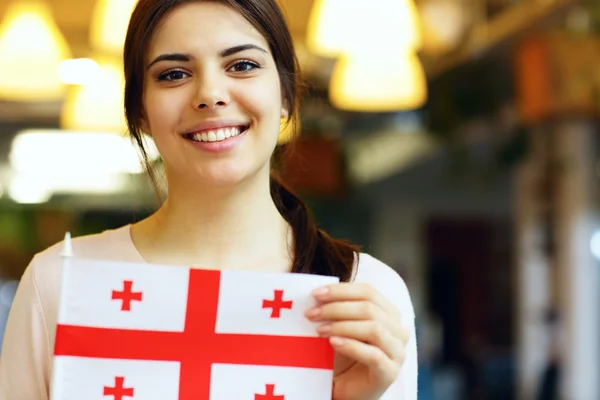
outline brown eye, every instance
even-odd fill
[[[229,70],[233,72],[249,72],[255,69],[261,68],[257,65],[258,64],[248,61],[239,61],[234,64]]]
[[[186,72],[179,70],[172,70],[164,73],[159,76],[158,79],[160,81],[175,81],[180,80],[186,78],[188,74]]]

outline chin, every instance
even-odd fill
[[[203,187],[223,188],[234,187],[239,185],[245,181],[244,179],[233,177],[220,177],[218,178],[208,178],[210,179],[205,178],[201,179]]]
[[[242,162],[241,157],[236,160],[204,160],[196,162],[194,166],[189,166],[185,167],[181,166],[171,169],[172,174],[167,173],[168,178],[173,184],[178,186],[185,190],[185,188],[223,188],[234,187],[253,182],[259,182],[264,177],[268,182],[269,170],[269,163],[267,159],[264,163],[254,162]]]
[[[251,180],[256,174],[251,171],[238,168],[234,168],[230,169],[219,169],[216,171],[208,171],[205,169],[197,175],[197,180],[202,182],[202,184],[208,187],[224,188],[237,186]]]

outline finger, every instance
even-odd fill
[[[405,345],[409,340],[411,335],[409,329],[408,329],[403,325],[401,325],[400,328],[400,332],[399,334],[402,341]]]
[[[309,310],[305,313],[306,317],[313,322],[353,321],[379,321],[396,336],[402,337],[403,333],[403,326],[398,318],[390,318],[382,309],[367,301],[350,301],[346,302],[342,301],[340,302],[328,303],[317,306]]]
[[[389,358],[402,363],[404,359],[405,349],[405,342],[399,337],[394,336],[384,325],[375,321],[344,321],[340,322],[328,323],[316,328],[321,337],[340,337],[358,340],[380,348]]]
[[[389,321],[391,320],[383,310],[372,303],[367,301],[337,301],[339,302],[328,303],[319,305],[307,311],[305,315],[313,322],[324,321],[359,320],[376,320]]]
[[[400,371],[400,362],[390,359],[381,349],[375,346],[353,339],[334,336],[330,338],[330,342],[336,352],[367,366],[377,380],[381,383],[387,385],[391,384],[397,377]]]
[[[382,295],[369,284],[361,283],[340,283],[326,286],[314,290],[313,295],[319,302],[324,303],[340,301],[370,301],[381,308],[388,313],[391,314],[399,315],[399,311]]]

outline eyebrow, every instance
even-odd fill
[[[155,64],[162,61],[174,61],[187,62],[191,61],[195,59],[195,57],[188,53],[167,53],[158,56],[151,62],[149,64],[147,68],[151,68]],[[266,50],[259,46],[252,44],[244,44],[225,49],[218,54],[222,57],[227,57],[240,52],[248,50],[258,50],[264,53],[268,53]]]
[[[220,52],[220,56],[222,57],[226,57],[243,51],[250,50],[255,49],[253,50],[258,50],[264,53],[268,53],[266,50],[259,46],[252,44],[242,44],[244,45],[235,46],[224,50]]]

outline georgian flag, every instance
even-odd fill
[[[305,318],[304,311],[317,304],[310,293],[317,287],[338,282],[337,278],[308,275],[229,270],[217,271],[168,266],[99,261],[69,258],[65,262],[55,345],[51,394],[51,400],[305,400],[331,400],[334,352],[327,339],[319,338],[316,332],[316,325]]]

